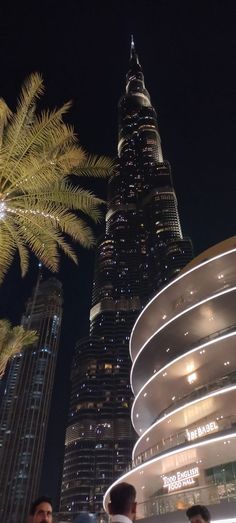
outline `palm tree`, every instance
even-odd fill
[[[10,322],[3,318],[0,322],[0,378],[1,378],[5,370],[8,360],[16,354],[22,350],[22,348],[32,344],[37,341],[38,337],[36,331],[30,330],[26,330],[21,326],[17,326],[12,328]]]
[[[59,110],[36,112],[37,100],[43,93],[43,80],[39,74],[35,73],[28,78],[22,88],[16,111],[12,113],[4,100],[0,98],[0,282],[2,280],[12,262],[17,250],[19,255],[22,277],[27,272],[29,263],[29,250],[47,267],[54,272],[58,270],[59,258],[58,247],[76,263],[78,259],[67,238],[71,238],[87,248],[94,246],[95,240],[91,227],[86,222],[85,215],[89,216],[96,224],[101,218],[100,206],[103,202],[92,193],[72,183],[70,175],[103,177],[109,175],[113,167],[112,161],[106,158],[89,157],[78,144],[73,128],[63,122],[63,116],[69,109],[71,103],[66,103]]]

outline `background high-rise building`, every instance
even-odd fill
[[[129,378],[130,360],[128,347],[130,332],[139,311],[152,293],[176,275],[192,256],[191,240],[183,238],[178,214],[176,197],[172,182],[169,163],[163,160],[161,144],[156,114],[145,86],[142,70],[132,41],[129,68],[126,80],[126,92],[119,102],[119,135],[117,168],[109,182],[105,235],[98,245],[95,267],[92,307],[90,317],[90,336],[77,344],[71,377],[72,388],[68,428],[66,433],[64,466],[61,499],[61,512],[77,513],[81,510],[101,511],[103,494],[112,480],[121,474],[129,463],[134,437],[130,416],[132,397]]]
[[[5,389],[1,404],[0,415],[0,520],[6,523],[17,523],[26,520],[30,502],[38,493],[45,446],[45,440],[48,422],[60,334],[60,329],[62,313],[62,285],[55,277],[42,282],[39,277],[36,287],[31,297],[28,301],[25,314],[22,319],[22,324],[25,328],[37,330],[39,337],[38,342],[13,358],[8,369]]]

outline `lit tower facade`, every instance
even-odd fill
[[[130,419],[132,400],[129,377],[131,367],[128,347],[131,330],[137,315],[152,293],[178,274],[180,270],[192,257],[192,248],[190,239],[183,238],[177,208],[177,201],[172,182],[169,163],[163,160],[161,144],[156,113],[151,103],[149,94],[145,87],[143,74],[132,40],[129,67],[126,79],[126,92],[119,102],[119,130],[117,167],[109,182],[105,235],[100,242],[97,251],[95,270],[92,307],[90,315],[90,336],[79,342],[76,348],[71,378],[72,388],[68,428],[66,433],[64,466],[61,499],[61,512],[77,512],[84,510],[99,512],[102,506],[102,498],[107,485],[124,470],[130,459],[134,435]]]
[[[28,301],[25,314],[22,319],[22,324],[25,328],[37,330],[39,337],[38,342],[23,351],[12,359],[8,370],[5,390],[1,404],[0,417],[0,520],[6,523],[18,523],[19,519],[26,521],[30,503],[38,494],[42,466],[45,446],[45,440],[51,403],[52,392],[60,334],[60,328],[62,313],[62,285],[55,277],[43,282],[39,278],[32,296]]]

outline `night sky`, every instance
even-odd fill
[[[0,61],[1,65],[0,94],[13,109],[21,85],[27,75],[34,71],[42,73],[47,88],[42,105],[52,108],[73,99],[73,106],[66,120],[74,125],[81,143],[89,152],[115,156],[117,141],[117,103],[124,89],[129,56],[130,34],[134,34],[137,50],[153,105],[157,111],[164,155],[171,163],[174,183],[179,204],[180,217],[184,234],[192,237],[195,255],[213,244],[235,234],[235,216],[236,188],[235,177],[236,153],[236,3],[225,0],[182,0],[90,1],[79,0],[55,1],[12,1],[7,4],[6,0],[0,9]],[[69,375],[72,353],[76,339],[87,334],[93,264],[93,253],[78,249],[80,261],[78,268],[64,258],[59,276],[64,285],[64,312],[60,350],[44,470],[42,491],[56,497],[59,486],[69,394]],[[17,263],[12,267],[0,292],[0,317],[7,317],[17,323],[23,311],[25,301],[31,292],[37,276],[36,262],[32,259],[32,267],[28,276],[21,281]],[[106,193],[105,182],[90,182],[90,187],[104,198]]]

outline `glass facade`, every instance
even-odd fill
[[[150,296],[166,282],[173,278],[192,257],[192,245],[189,239],[183,238],[169,163],[163,157],[156,113],[151,104],[150,97],[145,87],[143,73],[133,45],[126,80],[126,93],[120,100],[118,109],[119,121],[118,156],[115,171],[109,181],[105,235],[100,240],[96,255],[92,305],[90,316],[90,336],[77,344],[71,377],[72,387],[70,410],[65,446],[65,454],[61,498],[61,511],[75,513],[86,510],[99,513],[102,509],[102,499],[107,486],[124,471],[129,462],[134,441],[134,434],[130,420],[132,397],[129,378],[131,364],[128,347],[131,330],[139,312]]]
[[[23,521],[26,521],[30,502],[38,495],[38,491],[45,445],[45,440],[49,414],[60,334],[60,326],[62,314],[62,290],[61,283],[53,277],[44,282],[39,280],[32,296],[28,302],[25,315],[22,319],[22,324],[25,328],[37,330],[39,335],[38,342],[13,358],[8,367],[6,385],[1,404],[0,417],[0,497],[1,501],[0,508],[1,521],[8,523],[19,523],[19,514]]]

